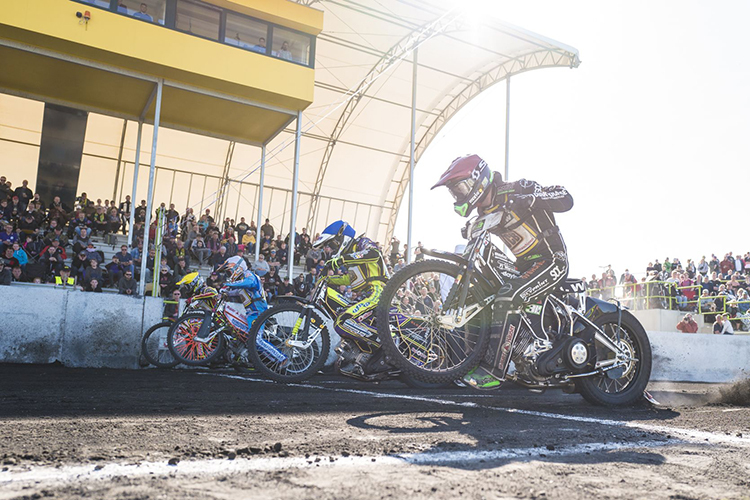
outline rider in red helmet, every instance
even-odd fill
[[[459,215],[467,217],[476,209],[480,216],[505,208],[506,214],[503,223],[490,231],[500,237],[516,258],[516,267],[522,276],[506,283],[498,292],[497,302],[503,306],[501,316],[496,308],[496,318],[505,323],[505,316],[513,307],[529,303],[567,278],[568,262],[565,243],[555,222],[554,213],[569,211],[573,205],[573,199],[566,189],[560,186],[543,187],[536,182],[524,179],[513,182],[504,182],[500,173],[492,171],[486,162],[474,154],[456,158],[434,187],[446,186],[454,197],[454,208]],[[481,388],[490,388],[500,383],[491,373],[492,365],[483,363],[466,376],[466,381],[472,385]]]

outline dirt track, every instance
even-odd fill
[[[490,395],[459,388],[418,392],[396,382],[373,385],[323,375],[304,385],[282,386],[228,372],[76,370],[53,366],[0,365],[0,458],[0,498],[62,498],[378,498],[431,497],[576,499],[643,498],[665,499],[750,498],[750,409],[706,404],[706,386],[655,387],[654,396],[672,406],[657,409],[649,406],[615,410],[591,407],[578,396],[554,392],[538,395],[512,387]]]

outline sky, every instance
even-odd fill
[[[511,179],[529,178],[545,185],[564,185],[576,201],[572,210],[556,217],[567,244],[572,277],[589,277],[611,264],[618,276],[627,268],[637,276],[642,276],[649,261],[678,257],[684,265],[688,258],[749,252],[747,180],[750,174],[750,62],[747,53],[750,37],[746,24],[750,16],[750,2],[642,1],[476,1],[477,8],[498,18],[578,49],[582,63],[577,69],[559,68],[536,70],[511,78],[509,167]],[[481,94],[446,125],[415,167],[415,238],[430,248],[451,249],[462,242],[459,232],[466,220],[453,213],[451,196],[445,188],[429,190],[455,157],[476,152],[497,171],[504,171],[505,109],[505,83],[500,83]],[[406,241],[406,201],[397,221],[396,234]]]

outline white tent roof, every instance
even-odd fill
[[[411,123],[412,65],[413,49],[418,46],[416,160],[420,157],[432,140],[453,115],[479,93],[509,76],[534,69],[549,67],[577,67],[580,61],[576,49],[500,21],[484,17],[477,19],[457,8],[447,8],[441,0],[378,0],[373,2],[340,0],[298,0],[324,11],[324,29],[317,41],[315,102],[303,113],[303,134],[300,168],[300,204],[297,226],[321,229],[328,222],[343,216],[358,229],[383,242],[391,235],[400,204],[409,180],[409,142]],[[292,166],[293,146],[277,153],[269,168],[277,161],[288,167]],[[270,152],[282,142],[290,143],[294,136],[284,132],[269,147]]]

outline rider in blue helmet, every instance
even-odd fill
[[[313,247],[319,249],[328,245],[333,251],[333,256],[326,264],[324,274],[330,270],[334,272],[341,267],[346,267],[347,274],[330,276],[328,283],[335,286],[345,285],[351,287],[351,291],[364,292],[363,296],[359,302],[350,306],[336,318],[336,326],[356,336],[362,335],[359,329],[355,330],[346,325],[347,320],[354,319],[374,309],[378,303],[384,284],[388,277],[387,269],[384,258],[373,241],[363,235],[356,237],[356,231],[344,221],[339,220],[331,224],[323,230],[320,237],[314,242]]]
[[[224,285],[228,290],[227,296],[232,297],[239,297],[246,311],[248,324],[250,326],[256,317],[268,308],[264,291],[260,278],[253,271],[248,270],[246,262],[239,255],[228,259],[218,270],[225,270],[229,277],[229,282]]]

